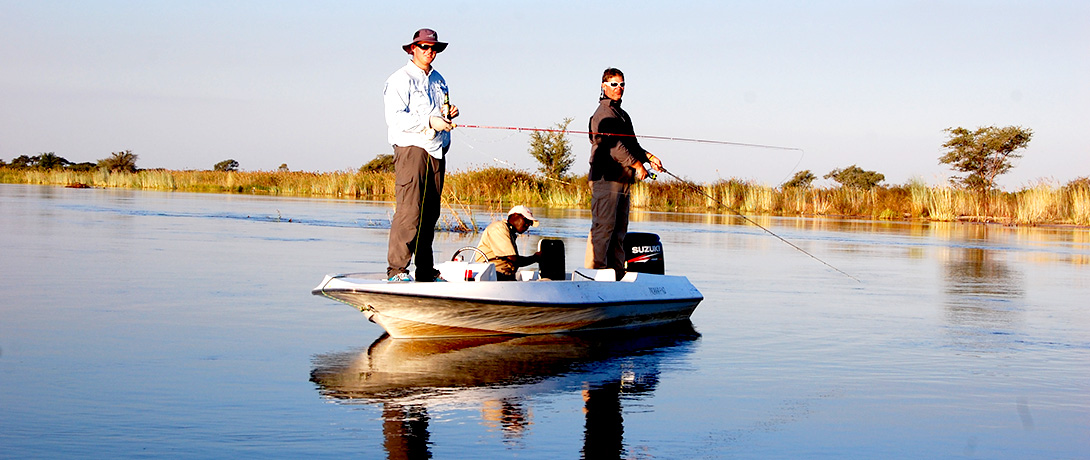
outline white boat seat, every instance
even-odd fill
[[[541,279],[539,271],[535,270],[520,270],[516,272],[516,280],[521,281],[536,281]]]
[[[472,279],[475,281],[496,281],[496,277],[495,264],[490,262],[486,263],[454,261],[447,261],[435,265],[435,268],[440,271],[442,277],[449,282],[465,282],[467,271],[471,272]]]
[[[571,279],[577,281],[581,280],[608,281],[616,281],[616,274],[614,269],[576,269]]]

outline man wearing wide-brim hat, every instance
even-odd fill
[[[403,45],[402,47],[407,53],[412,54],[412,46],[415,44],[433,44],[437,53],[444,51],[448,45],[447,43],[438,41],[436,32],[430,29],[419,29],[414,35],[413,40],[411,43]]]
[[[388,139],[394,151],[396,209],[392,220],[389,240],[387,277],[392,281],[413,281],[408,272],[408,265],[415,254],[416,281],[443,281],[435,269],[432,248],[435,225],[440,215],[440,202],[445,172],[445,155],[450,145],[450,131],[455,127],[451,120],[458,115],[458,107],[450,105],[448,87],[443,77],[431,65],[438,54],[447,48],[447,43],[439,41],[436,31],[429,29],[420,29],[414,35],[412,41],[401,48],[412,57],[407,64],[393,73],[386,81],[383,94],[385,117],[388,127]]]

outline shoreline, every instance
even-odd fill
[[[983,196],[967,190],[914,183],[865,189],[846,188],[788,188],[763,186],[732,179],[708,184],[692,184],[671,179],[636,183],[632,189],[633,209],[654,212],[683,212],[727,215],[820,217],[885,221],[974,223],[1011,226],[1054,226],[1060,228],[1090,228],[1090,182],[1077,180],[1063,186],[1042,184],[1015,192],[992,191]],[[249,172],[146,170],[131,172],[48,170],[22,170],[0,167],[0,183],[60,186],[70,188],[119,188],[187,192],[393,201],[394,178],[392,173],[347,171],[322,173],[314,172],[264,171]],[[590,193],[586,177],[570,177],[563,181],[547,179],[524,172],[500,168],[485,168],[473,170],[448,172],[444,188],[444,207],[456,215],[471,205],[497,205],[501,207],[516,204],[547,208],[589,209]]]

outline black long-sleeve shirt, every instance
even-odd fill
[[[632,166],[638,162],[642,163],[648,161],[645,150],[638,143],[630,117],[621,107],[621,102],[602,97],[599,101],[599,105],[589,122],[590,140],[592,147],[590,162],[590,181],[603,180],[626,183],[635,183],[635,170]],[[607,134],[620,134],[620,136],[611,136]]]

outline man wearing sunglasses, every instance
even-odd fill
[[[448,88],[444,79],[431,65],[436,56],[447,47],[447,43],[438,41],[437,33],[430,29],[420,29],[414,35],[412,42],[401,47],[411,56],[410,62],[396,71],[386,80],[383,96],[389,141],[394,151],[396,205],[389,236],[387,278],[391,281],[413,281],[408,272],[408,265],[415,254],[416,281],[443,281],[435,267],[432,249],[435,225],[441,213],[440,202],[445,172],[445,155],[450,145],[450,131],[456,126],[450,121],[459,114],[457,107],[449,104]]]
[[[625,88],[624,74],[616,68],[609,68],[603,71],[599,104],[590,121],[589,128],[592,147],[589,179],[592,184],[592,224],[588,244],[587,268],[600,269],[609,268],[614,269],[618,280],[624,275],[625,267],[623,241],[627,231],[630,206],[629,188],[637,180],[644,180],[648,175],[644,162],[649,163],[654,170],[662,171],[662,165],[659,159],[641,147],[636,138],[630,116],[620,107]]]

